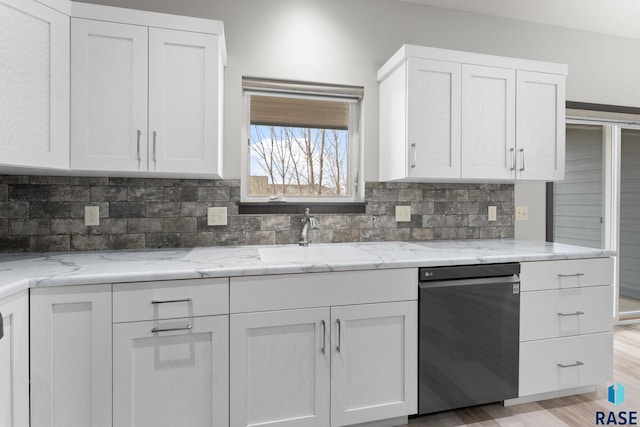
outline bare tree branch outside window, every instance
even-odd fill
[[[250,134],[250,174],[251,178],[250,195],[331,196],[349,196],[347,167],[348,151],[348,130],[307,128],[286,126],[251,125]]]

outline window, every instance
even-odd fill
[[[363,89],[357,87],[243,78],[244,102],[244,134],[247,147],[243,155],[242,202],[288,201],[293,202],[352,202],[362,200],[361,156],[359,139],[360,107]]]

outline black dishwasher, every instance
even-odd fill
[[[515,263],[427,268],[419,268],[419,415],[470,406],[502,401],[518,396],[519,345],[519,320],[520,298],[519,281],[520,265]]]

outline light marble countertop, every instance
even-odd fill
[[[260,255],[276,248],[283,248],[293,254],[306,250],[294,245],[270,246],[239,246],[180,249],[164,249],[137,251],[75,252],[56,253],[0,254],[0,299],[28,288],[54,286],[235,276],[318,272],[457,265],[603,257],[614,256],[614,251],[543,242],[507,239],[450,241],[353,243],[309,245],[313,250],[330,258],[315,257],[294,259],[290,257],[282,261],[262,261]],[[340,257],[341,252],[348,253],[350,248],[356,248],[350,256]]]

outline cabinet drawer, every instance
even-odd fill
[[[522,292],[520,303],[520,341],[526,341],[601,332],[607,332],[612,330],[613,312],[613,286],[597,286],[595,287],[527,292]]]
[[[203,279],[113,284],[113,323],[124,322],[202,316],[228,313],[228,285],[229,279],[225,278],[217,279]]]
[[[611,380],[613,373],[613,336],[611,332],[571,337],[520,343],[519,397],[577,387],[599,384]]]
[[[606,285],[611,285],[613,282],[613,276],[614,258],[595,258],[593,259],[585,259],[550,261],[530,262],[525,262],[521,263],[521,291],[553,289],[560,289]]]

